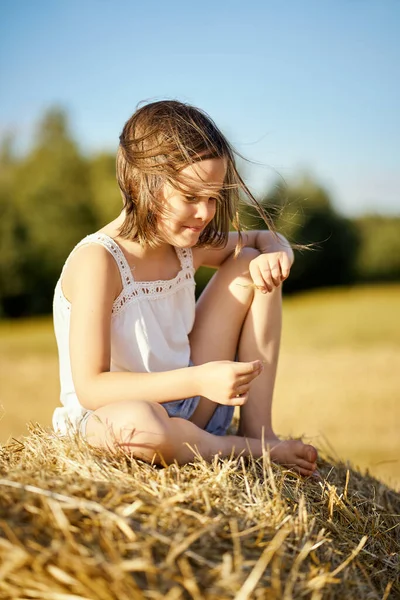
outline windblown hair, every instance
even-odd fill
[[[203,111],[190,105],[176,101],[170,100],[151,103],[139,108],[126,123],[120,136],[116,162],[117,181],[122,195],[126,218],[120,229],[120,236],[154,247],[161,241],[157,229],[157,221],[168,213],[160,197],[160,190],[165,182],[188,197],[193,195],[193,181],[182,176],[182,169],[199,161],[212,158],[226,158],[227,170],[222,189],[217,193],[210,183],[196,189],[196,194],[210,194],[217,199],[216,214],[199,238],[197,246],[222,247],[226,246],[230,224],[239,232],[238,253],[242,245],[239,218],[240,191],[244,193],[270,228],[273,229],[271,221],[244,183],[236,168],[233,148],[209,116]]]

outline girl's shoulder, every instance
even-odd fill
[[[66,262],[60,279],[64,296],[70,303],[75,294],[85,289],[95,297],[100,292],[110,294],[116,299],[121,291],[121,279],[117,263],[109,248],[91,236],[86,237],[73,249]]]

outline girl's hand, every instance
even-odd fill
[[[250,273],[255,287],[263,293],[272,292],[274,288],[279,287],[284,280],[289,276],[290,270],[293,260],[292,255],[287,250],[279,250],[281,251],[270,252],[261,254],[251,261],[249,267]]]
[[[216,361],[203,364],[197,367],[199,375],[199,394],[217,403],[227,405],[240,406],[246,403],[248,399],[248,394],[252,381],[259,376],[263,369],[263,364],[261,360],[257,360],[250,362]]]

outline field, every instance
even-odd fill
[[[303,436],[334,457],[349,461],[361,469],[366,469],[396,489],[400,489],[400,321],[398,317],[400,304],[400,286],[386,286],[328,290],[285,298],[283,337],[274,404],[274,419],[276,430],[282,435]],[[52,413],[58,402],[59,389],[57,356],[51,318],[0,323],[0,443],[27,434],[26,422],[32,421],[50,427]]]

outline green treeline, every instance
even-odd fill
[[[17,156],[14,151],[12,138],[8,137],[2,141],[0,149],[0,317],[13,317],[47,313],[51,311],[54,287],[66,258],[74,245],[85,235],[94,231],[117,216],[123,205],[115,177],[115,156],[104,153],[88,157],[84,156],[69,132],[67,116],[62,110],[52,109],[46,113],[38,127],[34,145],[25,156]],[[289,292],[316,287],[346,284],[362,281],[383,281],[400,280],[400,218],[369,216],[357,219],[347,219],[334,210],[328,192],[307,176],[299,183],[294,184],[277,181],[261,201],[268,211],[273,212],[277,229],[299,246],[291,276],[285,284],[285,291]],[[264,223],[253,209],[247,207],[242,210],[242,222],[246,227],[265,228]],[[199,277],[199,289],[204,284],[203,277]]]
[[[11,140],[7,139],[2,143],[0,159],[0,316],[15,316],[47,313],[51,312],[54,287],[66,258],[73,247],[81,238],[97,229],[116,216],[123,206],[115,178],[115,157],[102,154],[88,158],[84,157],[69,133],[66,115],[60,110],[50,110],[39,125],[34,147],[24,158],[17,158],[14,154]]]
[[[400,281],[400,217],[390,217],[375,215],[369,215],[352,219],[347,218],[337,212],[332,205],[329,192],[307,175],[295,183],[284,183],[279,179],[262,200],[262,206],[272,212],[276,229],[287,237],[292,243],[299,246],[289,279],[285,283],[285,292],[289,293],[312,288],[367,282]],[[265,227],[263,222],[254,209],[246,209],[244,219],[247,225],[258,230]]]

